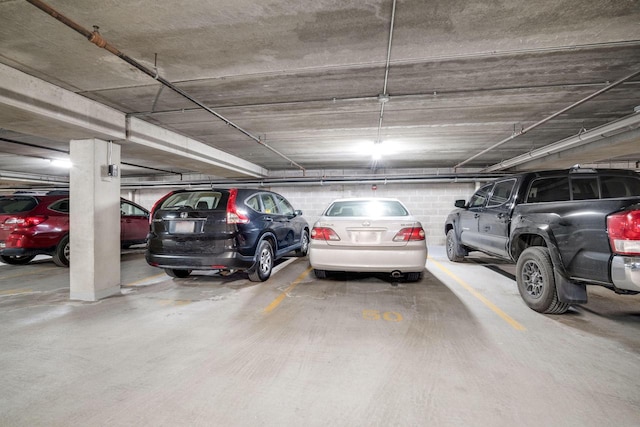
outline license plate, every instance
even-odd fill
[[[6,243],[4,242],[0,242],[0,248],[6,248]]]
[[[174,223],[174,233],[193,233],[195,228],[195,222],[193,221],[177,221],[175,222]]]
[[[352,232],[352,243],[379,243],[379,233],[375,232],[359,231],[361,232]]]

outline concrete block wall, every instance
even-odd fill
[[[305,186],[265,186],[264,188],[281,194],[291,202],[295,209],[301,209],[311,227],[331,201],[338,198],[357,197],[385,197],[396,198],[402,201],[416,218],[421,221],[426,232],[428,245],[444,245],[445,239],[443,228],[446,217],[454,207],[454,200],[459,199],[468,199],[475,189],[474,183],[419,183],[401,184],[377,184],[377,189],[373,190],[371,184],[336,184]],[[170,191],[170,189],[143,189],[145,190],[126,191],[122,193],[123,197],[150,209],[156,201]]]
[[[419,184],[393,184],[377,185],[377,190],[372,190],[371,184],[355,185],[337,185],[298,187],[272,187],[272,191],[282,194],[293,204],[296,209],[301,209],[311,226],[319,217],[330,202],[337,198],[364,197],[396,198],[403,202],[408,209],[422,224],[427,235],[427,243],[433,245],[444,245],[445,239],[443,228],[446,217],[453,208],[455,199],[468,199],[475,189],[475,185],[471,183],[441,183],[435,184],[421,183]]]

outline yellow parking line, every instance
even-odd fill
[[[61,273],[68,272],[69,270],[65,268],[61,267],[49,267],[47,268],[39,268],[33,271],[26,272],[21,269],[18,273],[5,276],[0,276],[0,281],[5,280],[11,279],[18,278],[31,275],[39,275],[45,272],[55,270]]]
[[[483,303],[490,309],[516,330],[525,331],[526,328],[508,315],[485,297],[468,284],[454,274],[438,262],[429,257],[429,262],[433,264],[454,280],[475,297]]]
[[[294,289],[307,275],[312,269],[310,265],[303,273],[298,276],[295,281],[276,298],[264,309],[264,313],[269,313],[275,309],[286,297],[288,293]]]
[[[162,274],[159,274],[142,279],[139,280],[134,282],[123,285],[123,287],[133,287],[138,285],[139,284],[147,282],[157,278],[164,277],[169,277],[164,273],[160,273]]]
[[[6,290],[0,291],[0,296],[11,296],[23,294],[33,293],[34,291],[31,289],[8,289],[10,290]]]

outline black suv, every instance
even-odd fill
[[[151,224],[146,259],[150,265],[163,268],[170,277],[186,278],[193,270],[218,270],[222,273],[229,273],[238,270],[246,270],[251,281],[266,281],[270,276],[275,260],[293,251],[299,256],[306,256],[309,246],[309,227],[300,210],[295,210],[284,197],[276,193],[264,190],[233,188],[229,189],[181,190],[172,192],[157,201],[151,212]]]

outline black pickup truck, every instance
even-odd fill
[[[467,204],[463,199],[455,202],[456,209],[448,215],[445,226],[447,256],[451,261],[460,262],[471,251],[479,251],[517,263],[516,278],[519,291],[526,304],[534,310],[543,313],[559,314],[566,312],[571,304],[587,303],[586,285],[602,285],[620,294],[636,294],[640,292],[640,174],[630,170],[573,168],[568,170],[529,172],[504,177],[484,185],[475,192]]]

